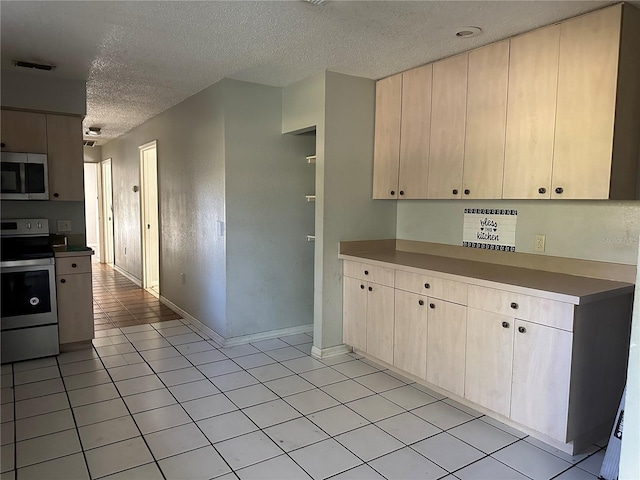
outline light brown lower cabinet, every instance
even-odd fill
[[[570,454],[576,454],[609,432],[624,384],[628,352],[632,294],[624,292],[577,304],[551,299],[541,291],[539,296],[525,294],[504,284],[476,285],[473,277],[456,279],[438,277],[438,272],[424,270],[424,274],[396,269],[394,281],[390,269],[379,262],[374,265],[345,261],[345,271],[362,278],[344,277],[344,306],[343,329],[346,344],[451,394],[488,414],[495,413],[497,418],[523,428],[526,432]],[[373,275],[387,285],[364,281]],[[440,295],[449,299],[433,298],[431,294]]]
[[[90,256],[66,257],[56,258],[56,288],[58,312],[59,341],[63,350],[65,344],[73,344],[90,341],[94,338],[94,327],[93,310],[91,265]]]

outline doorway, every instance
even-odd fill
[[[101,251],[100,257],[102,263],[106,263],[112,265],[114,264],[114,231],[113,208],[112,177],[112,165],[111,158],[101,161],[100,176],[101,178],[99,184],[101,191],[99,195],[99,199],[101,204],[99,207],[102,219],[101,223],[101,239],[100,243]]]
[[[160,294],[159,223],[158,190],[157,145],[155,140],[139,147],[140,153],[140,190],[142,241],[143,287],[159,297]]]

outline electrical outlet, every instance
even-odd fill
[[[182,284],[184,285],[186,282],[185,274],[184,273],[180,273],[180,277],[181,283]]]
[[[72,230],[71,225],[71,221],[69,220],[58,220],[57,223],[57,231],[60,232],[69,232]]]
[[[538,252],[545,252],[546,235],[542,234],[536,234],[535,239],[535,241],[534,250]]]

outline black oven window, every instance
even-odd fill
[[[47,313],[51,311],[51,305],[49,275],[47,270],[39,271],[17,272],[2,272],[1,292],[1,317],[13,317],[32,314]]]

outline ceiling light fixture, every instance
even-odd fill
[[[479,36],[482,32],[482,29],[478,27],[470,26],[466,26],[461,28],[456,31],[455,35],[460,38],[467,38]]]
[[[84,131],[87,136],[97,136],[101,134],[101,128],[99,127],[89,127],[88,130]]]
[[[56,65],[46,64],[42,64],[17,60],[13,62],[16,67],[35,69],[39,70],[50,71],[56,68]]]

